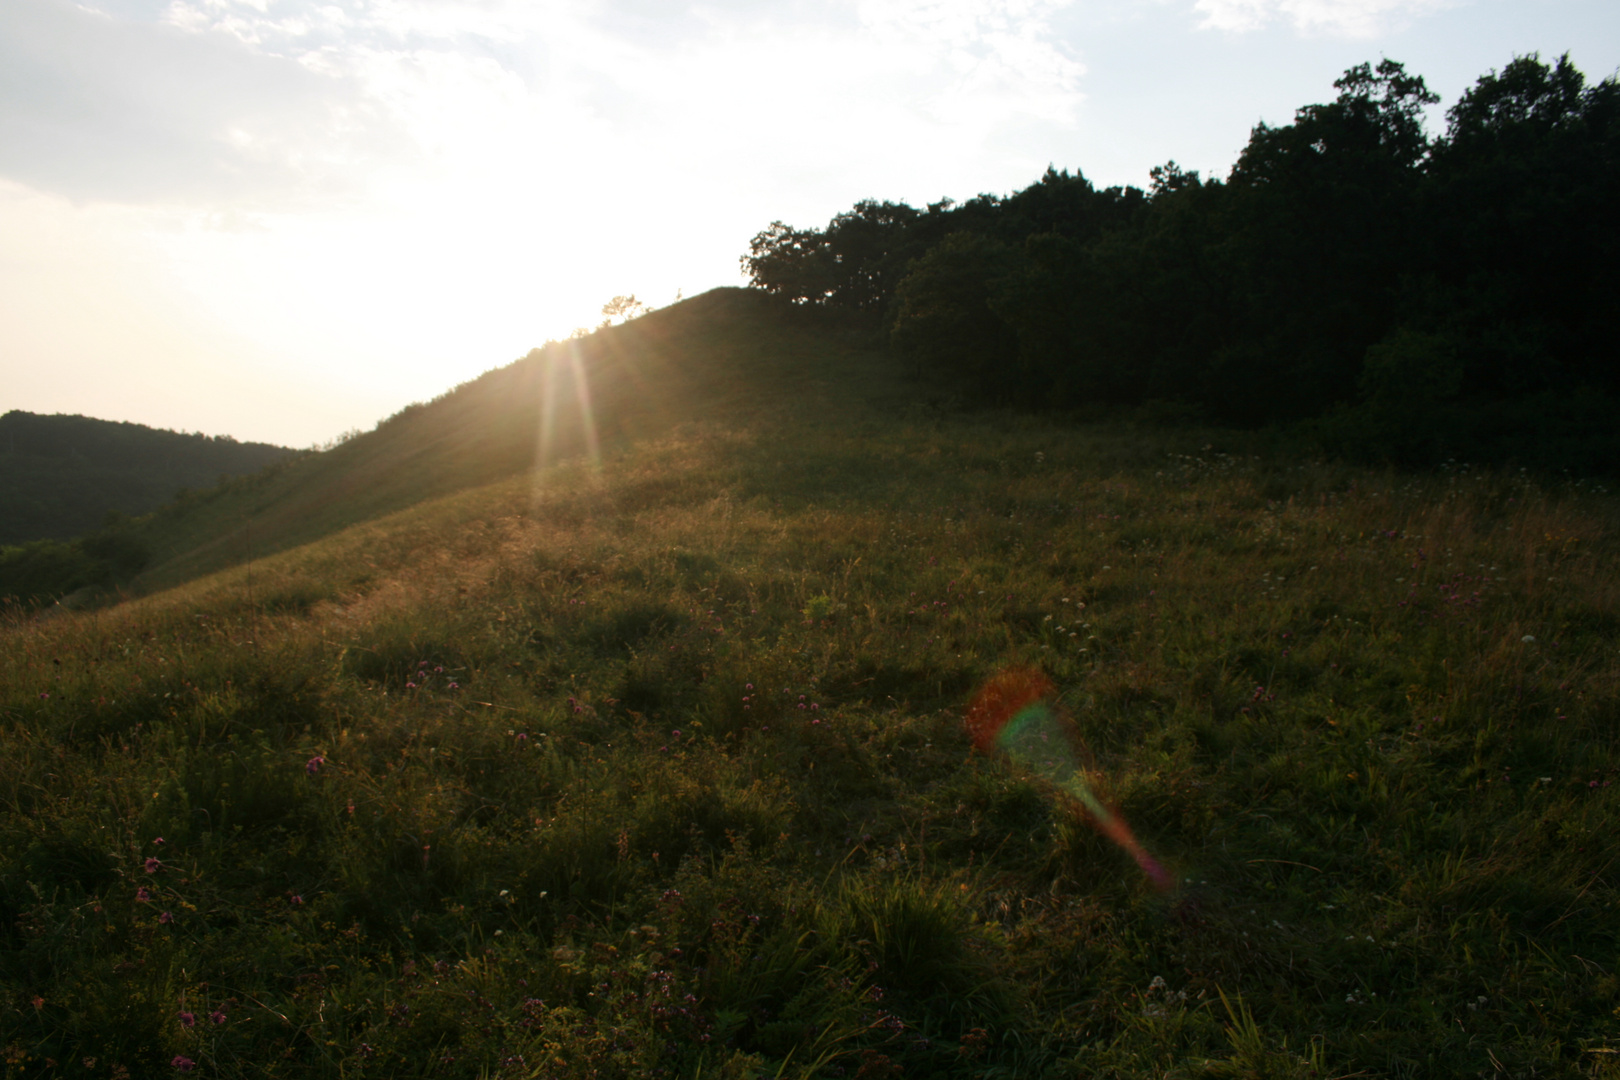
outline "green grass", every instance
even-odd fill
[[[220,1076],[1587,1076],[1612,1073],[1617,1055],[1616,716],[1620,715],[1615,500],[1599,490],[1492,474],[1389,475],[1205,445],[1221,437],[911,408],[868,353],[752,314],[686,339],[721,403],[619,441],[596,468],[575,459],[342,523],[336,510],[323,538],[117,607],[8,626],[0,666],[0,1040],[7,1076],[173,1076],[178,1055]],[[1011,763],[976,754],[961,727],[974,687],[1013,663],[1047,671],[1085,742],[1096,786],[1180,883],[1160,895],[1069,798]]]

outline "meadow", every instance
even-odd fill
[[[0,1060],[6,1076],[815,1077],[1578,1077],[1620,1075],[1616,860],[1620,629],[1616,499],[1601,485],[1466,468],[1402,475],[1302,459],[1238,435],[957,410],[932,402],[855,343],[751,314],[739,346],[668,420],[607,447],[367,515],[238,564],[97,610],[14,616],[0,631]],[[962,725],[976,687],[1016,666],[1043,670],[1085,745],[1087,779],[1176,880],[1163,892],[1095,828],[1076,798],[1015,762],[976,751]]]

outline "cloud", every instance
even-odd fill
[[[9,0],[0,10],[0,175],[79,201],[157,203],[250,201],[281,205],[307,197],[327,197],[352,187],[356,163],[397,152],[407,147],[346,71],[321,67],[318,54],[306,58],[274,54],[221,29],[122,19],[55,0]]]
[[[1394,27],[1401,27],[1420,17],[1455,5],[1456,0],[1195,0],[1194,9],[1203,15],[1202,27],[1240,33],[1256,30],[1276,21],[1287,21],[1302,34],[1371,38]]]
[[[117,16],[55,0],[10,0],[0,8],[0,175],[78,200],[261,205],[272,209],[367,190],[382,174],[466,172],[476,159],[517,164],[564,144],[613,160],[621,140],[658,144],[682,158],[688,146],[713,146],[729,159],[743,143],[801,175],[809,158],[917,152],[920,138],[936,147],[932,159],[980,151],[1023,126],[1071,126],[1081,102],[1082,67],[1063,46],[1051,18],[1073,0],[787,0],[772,4],[722,0],[681,5],[643,0],[557,0],[543,5],[495,0],[170,0],[102,0]],[[796,140],[756,142],[763,129],[805,123]]]

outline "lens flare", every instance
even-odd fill
[[[536,465],[543,466],[550,463],[554,458],[558,423],[558,408],[568,390],[572,391],[576,413],[574,418],[588,458],[592,465],[600,464],[601,452],[587,366],[581,353],[580,341],[573,339],[546,350],[544,358]]]
[[[996,675],[977,692],[966,719],[967,731],[980,751],[989,754],[1000,752],[1077,798],[1088,812],[1099,831],[1132,856],[1157,889],[1164,891],[1173,887],[1173,877],[1142,848],[1124,821],[1102,803],[1086,782],[1080,759],[1080,739],[1072,719],[1049,703],[1056,689],[1045,675],[1033,669],[1013,668]]]

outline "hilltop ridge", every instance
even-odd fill
[[[578,339],[550,343],[424,403],[415,404],[330,450],[168,506],[140,528],[140,537],[154,551],[150,564],[130,585],[143,593],[325,536],[341,528],[427,500],[576,457],[599,459],[682,422],[758,423],[777,410],[806,405],[838,384],[839,401],[900,392],[889,363],[856,343],[832,350],[794,329],[780,302],[754,291],[723,287]]]

